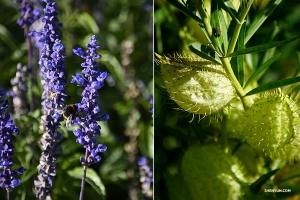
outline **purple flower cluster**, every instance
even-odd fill
[[[151,184],[153,181],[153,175],[152,170],[148,165],[148,161],[146,157],[143,156],[139,158],[138,163],[140,171],[140,181],[142,185],[142,193],[144,194],[145,198],[151,198],[152,200],[153,193],[151,189]]]
[[[67,97],[65,86],[66,84],[66,73],[64,65],[64,61],[65,57],[64,52],[64,46],[59,39],[59,28],[63,25],[59,23],[56,3],[49,0],[43,0],[47,3],[44,9],[44,16],[42,20],[44,27],[41,33],[34,31],[29,35],[38,37],[38,40],[42,45],[41,53],[39,63],[41,67],[40,75],[42,79],[43,92],[42,96],[43,100],[42,105],[43,106],[42,111],[43,114],[41,122],[43,131],[43,135],[40,142],[44,150],[41,156],[38,168],[38,179],[35,183],[35,190],[36,196],[40,199],[46,199],[50,197],[50,189],[53,184],[53,180],[56,173],[55,169],[58,156],[62,151],[61,147],[58,145],[58,141],[62,139],[62,134],[58,130],[63,119],[61,112],[65,106]]]
[[[12,156],[14,155],[14,146],[12,142],[12,135],[14,134],[18,134],[19,132],[18,128],[14,125],[12,119],[11,121],[10,116],[9,114],[5,114],[6,109],[8,108],[8,101],[2,99],[4,95],[4,92],[2,88],[0,88],[0,143],[0,168],[4,170],[0,173],[0,187],[4,187],[8,190],[9,190],[16,187],[16,186],[20,185],[20,180],[16,178],[16,176],[21,175],[25,170],[25,168],[21,167],[20,168],[16,170],[12,170],[13,162]]]
[[[32,25],[35,21],[39,19],[41,15],[41,13],[39,9],[34,9],[33,7],[33,3],[29,1],[25,0],[23,0],[21,3],[19,10],[20,13],[21,11],[21,19],[20,17],[17,21],[17,24],[22,27],[24,26],[28,26]]]
[[[85,157],[86,158],[81,157],[80,160],[82,166],[87,166],[94,163],[100,162],[100,157],[97,153],[106,151],[107,147],[101,144],[97,144],[96,137],[100,135],[100,131],[101,127],[98,125],[97,121],[104,121],[108,120],[109,116],[108,114],[99,115],[100,108],[98,104],[98,100],[99,96],[97,92],[100,88],[104,86],[104,79],[110,75],[106,72],[102,72],[96,67],[97,63],[96,60],[102,57],[97,53],[97,49],[100,47],[97,43],[98,39],[94,34],[90,39],[90,43],[86,45],[88,49],[85,53],[81,48],[73,49],[73,52],[79,56],[85,59],[85,62],[80,65],[85,69],[82,70],[82,74],[76,74],[74,77],[73,75],[71,83],[77,82],[78,86],[84,87],[82,94],[82,99],[81,103],[76,104],[79,113],[81,113],[81,117],[74,120],[72,122],[81,126],[81,127],[74,131],[74,135],[77,137],[76,142],[81,143],[88,152]]]

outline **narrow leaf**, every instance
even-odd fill
[[[105,188],[99,176],[93,169],[89,168],[87,170],[86,177],[86,181],[92,186],[99,195],[100,196],[99,200],[104,200],[106,195],[106,193]],[[76,167],[75,169],[71,170],[68,171],[68,173],[71,177],[79,179],[83,178],[82,177],[83,168],[81,167]]]
[[[179,2],[175,0],[165,0],[167,1],[173,5],[175,7],[181,11],[188,16],[189,16],[198,22],[199,22],[200,26],[204,26],[203,21],[197,16],[189,10],[182,4]]]
[[[77,19],[78,23],[82,25],[87,32],[90,32],[94,34],[98,34],[99,32],[99,28],[95,20],[90,14],[84,12],[79,15],[78,15]]]
[[[226,22],[224,17],[223,12],[224,11],[220,10],[219,15],[220,21],[220,25],[221,33],[223,40],[223,51],[226,55],[227,52],[228,46],[228,38],[227,31]]]
[[[245,45],[249,40],[262,24],[266,19],[272,12],[280,3],[283,0],[274,0],[270,2],[269,2],[267,6],[261,13],[257,15],[253,21],[248,29],[245,40]]]
[[[222,55],[223,53],[222,46],[223,40],[222,42],[222,37],[218,37],[222,34],[219,33],[220,31],[219,11],[217,4],[214,4],[214,7],[212,4],[211,10],[212,8],[211,19],[211,24],[213,28],[214,31],[213,32],[212,40],[215,47],[218,48]],[[217,35],[219,36],[216,36]]]
[[[237,16],[237,13],[231,1],[229,0],[228,0],[224,2],[224,0],[222,0],[224,5],[223,7],[222,5],[222,9],[227,10],[227,11],[232,18],[236,20],[237,23],[240,23]]]
[[[237,64],[238,74],[237,78],[241,86],[242,85],[244,84],[244,56],[238,56],[237,59]],[[239,50],[243,50],[244,48],[244,43],[245,31],[246,27],[244,23],[241,28],[241,29],[238,40],[237,49]]]
[[[266,71],[266,70],[280,55],[280,53],[275,55],[269,59],[258,68],[252,75],[247,82],[244,87],[245,88],[254,80],[265,71]]]
[[[201,44],[197,42],[192,45],[189,46],[189,48],[192,52],[201,57],[205,59],[213,62],[219,65],[221,65],[221,63],[218,58],[217,54],[210,48],[207,46]]]
[[[260,178],[250,185],[250,188],[253,193],[258,193],[261,189],[262,187],[270,178],[271,177],[279,171],[279,169],[274,169],[276,170],[271,171],[268,173],[261,176]]]
[[[293,38],[280,41],[273,42],[261,45],[256,45],[258,46],[251,47],[241,50],[236,51],[224,57],[233,57],[250,53],[262,51],[268,49],[275,47],[281,46],[285,44],[289,43],[300,38],[300,36],[298,36]]]
[[[300,82],[300,76],[296,77],[283,80],[281,80],[265,84],[254,89],[249,92],[244,96],[247,96],[252,95],[258,93],[272,89],[273,89],[284,86],[299,82]]]

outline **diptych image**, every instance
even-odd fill
[[[77,200],[242,200],[300,199],[300,85],[300,31],[300,3],[296,1],[268,0],[135,0],[131,1],[113,0],[72,0],[1,0],[0,5],[0,199],[7,200]]]

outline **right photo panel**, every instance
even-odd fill
[[[155,59],[154,70],[154,146],[154,199],[167,200],[221,200],[300,199],[300,83],[300,39],[300,1],[264,0],[154,0],[154,55]]]

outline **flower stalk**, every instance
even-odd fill
[[[63,119],[60,111],[65,107],[67,95],[65,87],[66,83],[66,71],[64,65],[64,61],[65,57],[64,52],[64,46],[59,39],[59,28],[63,25],[60,24],[58,19],[57,4],[48,0],[43,1],[47,3],[44,9],[44,16],[42,20],[44,27],[41,33],[34,31],[30,33],[31,37],[37,37],[42,46],[39,63],[41,67],[40,75],[42,80],[43,92],[42,96],[43,100],[42,105],[42,111],[43,115],[41,119],[41,128],[43,132],[43,135],[40,142],[44,150],[41,156],[39,165],[38,166],[38,180],[34,181],[36,197],[42,200],[51,199],[51,188],[53,185],[54,178],[56,175],[56,162],[58,158],[58,154],[62,153],[62,148],[58,145],[58,141],[64,137],[62,135],[58,130]]]
[[[74,135],[77,137],[76,142],[82,144],[86,150],[85,157],[80,157],[81,164],[84,168],[83,170],[81,190],[80,193],[80,200],[82,200],[84,191],[85,180],[87,167],[92,164],[100,162],[101,158],[98,154],[106,151],[107,147],[101,144],[96,141],[96,137],[100,135],[100,130],[101,128],[97,121],[108,121],[109,115],[107,114],[99,115],[100,108],[98,104],[99,104],[99,96],[97,91],[104,86],[104,81],[110,75],[106,72],[102,72],[96,68],[97,62],[95,61],[101,57],[96,50],[101,47],[97,43],[98,39],[94,34],[90,39],[90,43],[86,45],[88,49],[85,53],[80,47],[72,50],[77,55],[85,59],[85,62],[80,65],[83,67],[82,74],[77,74],[72,77],[71,83],[75,82],[80,86],[84,87],[82,94],[82,99],[81,103],[76,103],[77,110],[81,116],[74,119],[72,123],[80,125],[80,128],[73,131]]]

